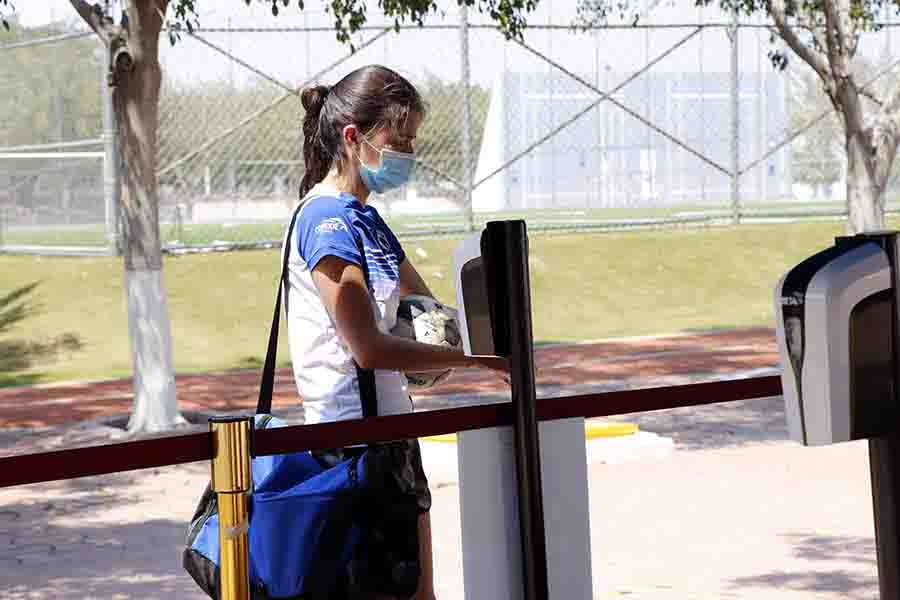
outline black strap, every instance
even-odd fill
[[[353,361],[356,367],[363,418],[367,418],[378,414],[377,407],[377,395],[374,370],[370,369],[363,369]],[[364,248],[360,235],[356,240],[360,256],[361,264],[367,289],[367,293],[369,292],[370,280]]]
[[[363,369],[356,365],[359,386],[363,417],[366,418],[377,415],[377,397],[374,370],[370,369]]]
[[[307,200],[299,205],[293,214],[288,228],[283,255],[282,266],[276,298],[267,351],[260,386],[256,414],[270,414],[274,383],[274,376],[279,332],[282,296],[284,284],[287,277],[292,235],[298,215]],[[370,369],[363,369],[356,364],[357,373],[363,417],[377,416],[377,394],[375,383],[374,371]],[[356,239],[361,258],[361,264],[368,292],[369,282],[369,276],[364,249],[361,239]]]

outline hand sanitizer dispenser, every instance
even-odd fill
[[[536,423],[540,434],[535,438],[540,467],[536,481],[540,483],[540,505],[521,502],[529,491],[520,477],[525,470],[521,426],[505,426],[460,432],[457,438],[464,600],[481,600],[487,598],[540,598],[544,595],[529,596],[523,584],[528,563],[524,556],[535,547],[523,544],[522,524],[536,516],[545,524],[538,533],[544,540],[546,579],[549,599],[590,600],[593,596],[591,561],[586,447],[583,417]],[[527,244],[514,253],[503,238],[511,233],[500,222],[462,240],[454,254],[458,312],[464,351],[471,356],[512,356],[515,352],[531,354],[531,343],[512,345],[513,319],[520,323],[531,314],[512,314],[510,307],[514,294],[530,295],[526,278],[521,286],[510,283],[509,272],[527,261]],[[512,404],[517,412],[527,403],[536,403],[532,392],[517,391],[513,377]]]
[[[482,239],[484,230],[466,238],[460,243],[454,253],[458,315],[464,351],[469,356],[484,356],[497,355],[494,340],[494,327],[492,322],[491,301],[488,286],[488,266],[482,252]]]
[[[897,236],[894,232],[837,238],[835,245],[804,260],[781,278],[775,289],[775,314],[777,342],[782,364],[782,383],[788,427],[791,438],[806,445],[820,445],[880,436],[894,431],[898,416],[896,334],[897,324],[896,296]]]

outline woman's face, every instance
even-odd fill
[[[378,169],[381,159],[379,150],[390,150],[405,153],[413,153],[418,129],[422,121],[422,115],[412,112],[403,127],[397,129],[391,128],[379,128],[366,139],[366,143],[361,141],[357,150],[360,158],[365,164],[373,169]]]

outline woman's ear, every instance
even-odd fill
[[[345,146],[349,148],[352,148],[360,142],[359,137],[359,131],[356,125],[346,125],[342,130],[342,140]]]

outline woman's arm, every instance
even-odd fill
[[[400,281],[400,291],[401,297],[412,294],[422,295],[434,298],[433,294],[408,258],[405,258],[399,267]]]
[[[362,368],[396,370],[436,370],[448,368],[481,366],[508,373],[508,360],[499,357],[477,358],[466,356],[462,351],[443,346],[432,345],[382,333],[377,326],[363,273],[360,267],[330,254],[320,260],[312,272],[312,277],[325,307],[336,326],[338,334],[348,346],[355,360]]]

